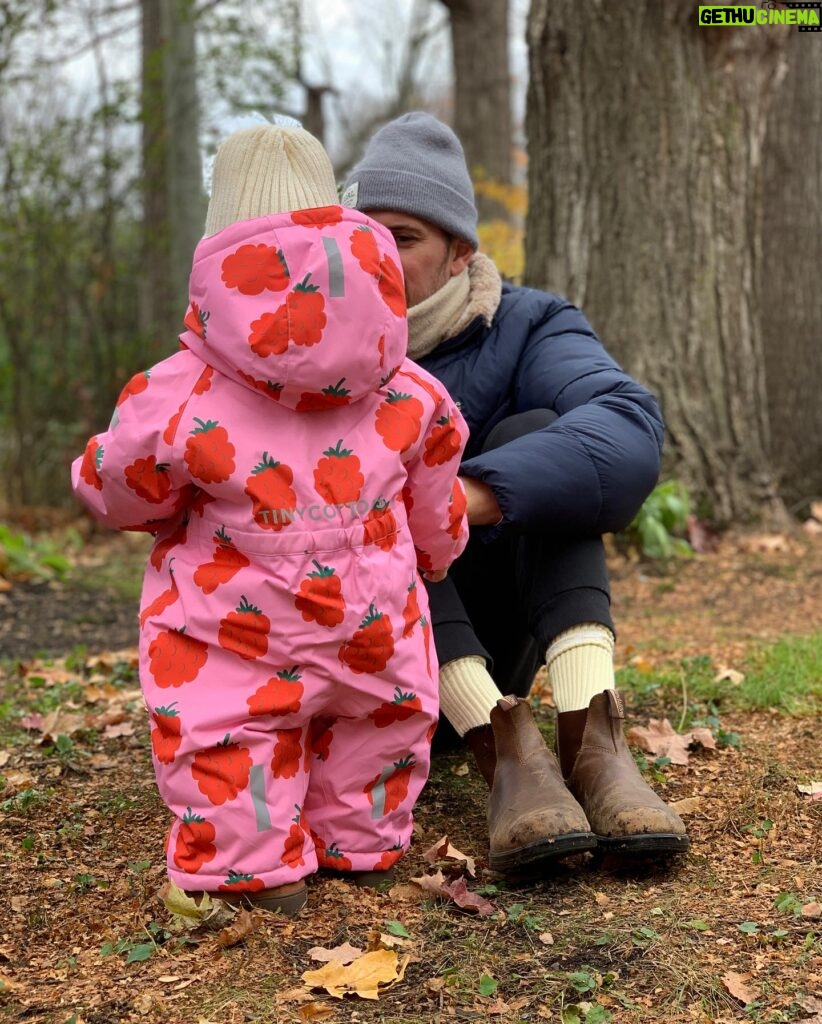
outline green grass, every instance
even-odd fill
[[[773,709],[791,715],[817,714],[822,706],[822,632],[803,637],[786,637],[774,644],[765,645],[754,651],[740,668],[744,675],[743,682],[735,684],[726,679],[717,680],[715,667],[707,657],[690,658],[663,666],[657,671],[649,672],[627,667],[618,672],[617,681],[620,688],[631,692],[639,704],[661,702],[668,707],[686,709],[685,720],[699,715],[699,706],[744,711]]]

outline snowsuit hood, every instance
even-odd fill
[[[378,390],[393,376],[405,356],[407,345],[404,285],[394,239],[385,228],[358,211],[333,206],[257,218],[232,224],[215,235],[202,239],[195,251],[189,289],[191,298],[181,342],[220,372],[290,408],[303,412],[348,404]],[[367,337],[361,333],[363,323],[369,324]]]

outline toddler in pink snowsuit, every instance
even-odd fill
[[[195,250],[182,350],[131,380],[121,394],[109,430],[92,438],[71,469],[74,491],[100,521],[120,529],[147,530],[157,535],[144,578],[140,617],[140,672],[150,716],[154,766],[161,795],[175,816],[167,846],[168,874],[176,885],[293,912],[305,903],[304,878],[322,867],[350,873],[385,872],[411,841],[412,809],[428,775],[430,741],[438,715],[437,666],[419,570],[435,575],[458,555],[467,541],[464,493],[456,475],[468,428],[441,384],[406,358],[405,286],[391,233],[363,214],[337,205],[333,171],[322,146],[302,129],[264,125],[234,133],[218,151],[205,236]]]

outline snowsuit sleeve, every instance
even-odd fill
[[[439,400],[421,431],[419,444],[415,453],[406,465],[408,476],[405,498],[409,525],[417,552],[419,568],[428,571],[446,569],[464,549],[468,539],[465,492],[457,476],[461,456],[468,437],[467,425],[450,397],[437,394]],[[433,405],[429,398],[428,407]]]
[[[654,395],[624,372],[611,358],[580,311],[566,301],[552,303],[544,318],[533,326],[512,378],[513,413],[542,408],[556,411],[558,418],[552,424],[464,462],[462,474],[482,480],[493,489],[503,515],[504,526],[481,529],[486,540],[508,525],[526,531],[550,531],[593,535],[620,530],[629,523],[658,479],[663,439],[663,421]]]
[[[174,458],[175,435],[180,418],[194,386],[206,368],[198,358],[187,352],[180,352],[147,371],[136,374],[120,394],[109,428],[89,440],[83,456],[76,459],[71,468],[72,487],[76,496],[99,522],[116,529],[155,532],[167,521],[175,518],[197,490]]]

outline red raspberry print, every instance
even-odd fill
[[[380,253],[372,230],[364,224],[355,228],[350,237],[352,255],[357,259],[362,269],[367,273],[376,277],[380,276]]]
[[[181,724],[178,711],[174,707],[175,702],[169,705],[154,708],[151,714],[151,718],[155,724],[151,731],[151,741],[153,753],[159,762],[165,764],[170,764],[174,762],[176,753],[181,744]]]
[[[197,873],[204,864],[213,860],[217,852],[214,842],[216,835],[214,826],[204,818],[193,813],[189,806],[178,828],[173,859],[175,864],[179,869],[188,873]]]
[[[205,421],[195,417],[194,421],[197,425],[187,438],[184,459],[192,476],[204,483],[218,483],[227,481],[235,470],[235,448],[229,438],[227,431],[216,421],[209,420]]]
[[[408,786],[412,772],[416,765],[412,757],[408,756],[386,767],[365,786],[363,790],[372,806],[372,818],[380,817],[398,809],[408,795]]]
[[[376,502],[363,521],[364,530],[363,543],[367,545],[372,543],[384,551],[390,551],[398,539],[397,524],[388,502],[380,497]]]
[[[336,384],[327,386],[320,392],[302,392],[295,410],[299,412],[318,411],[348,405],[351,401],[350,390],[342,386],[346,378],[341,378]]]
[[[305,862],[302,853],[306,837],[306,833],[302,821],[302,814],[300,805],[294,804],[297,814],[292,820],[288,836],[285,841],[283,853],[281,858],[283,863],[287,866],[295,869],[300,866],[304,866]]]
[[[426,670],[429,678],[433,678],[432,672],[431,655],[432,629],[430,624],[426,617],[423,616],[420,621],[422,628],[424,643],[426,666]]]
[[[222,279],[228,288],[236,287],[242,295],[257,295],[266,290],[277,292],[288,288],[289,272],[282,251],[263,244],[245,244],[223,260],[222,267]]]
[[[389,256],[385,255],[381,260],[379,266],[380,275],[378,281],[378,287],[382,298],[391,311],[398,317],[405,317],[407,309],[403,275],[400,269]]]
[[[338,654],[339,660],[357,674],[381,672],[385,669],[394,652],[394,643],[392,633],[392,625],[388,615],[378,611],[374,604],[371,604],[367,613],[351,640],[341,645]]]
[[[327,226],[332,226],[341,222],[342,218],[342,207],[335,205],[296,211],[291,214],[293,223],[306,227],[321,228]]]
[[[169,565],[170,581],[169,587],[158,595],[154,600],[141,611],[139,618],[140,626],[144,626],[146,622],[151,618],[159,615],[178,600],[179,596],[179,592],[175,582],[171,565]]]
[[[411,636],[421,617],[421,613],[418,601],[418,595],[416,583],[416,579],[413,578],[407,590],[407,598],[403,613],[404,626],[402,636],[404,638]]]
[[[383,702],[378,708],[371,712],[368,716],[378,728],[385,728],[397,722],[406,720],[423,709],[420,700],[413,692],[404,693],[398,685],[395,689],[395,696],[393,702]]]
[[[447,532],[454,540],[458,539],[462,528],[463,518],[467,508],[466,494],[461,484],[457,481],[455,481],[450,495],[448,507],[448,523]]]
[[[144,458],[138,458],[125,469],[124,474],[127,486],[135,492],[137,496],[152,504],[161,504],[167,499],[170,493],[170,484],[168,476],[169,463],[158,463],[155,455],[150,455]]]
[[[202,310],[196,303],[192,302],[191,303],[184,319],[184,326],[188,327],[194,334],[204,340],[206,339],[207,329],[207,323],[210,316],[209,312]]]
[[[247,787],[252,763],[249,750],[230,740],[230,734],[226,734],[225,738],[215,746],[195,753],[191,773],[202,794],[214,805],[220,805],[234,799]]]
[[[344,618],[345,602],[341,592],[341,582],[333,567],[321,565],[317,560],[312,560],[316,570],[307,574],[307,578],[301,582],[299,590],[295,598],[295,606],[306,622],[313,621],[322,626],[332,627],[341,624]]]
[[[328,760],[331,745],[333,738],[333,726],[336,720],[332,717],[320,717],[312,719],[309,729],[309,739],[305,770],[309,770],[310,755],[313,755],[317,760],[322,761]]]
[[[246,597],[242,595],[240,605],[221,620],[218,633],[218,642],[224,649],[235,653],[245,660],[251,660],[264,656],[268,649],[268,634],[270,630],[270,620],[261,610],[247,601]]]
[[[218,886],[218,891],[241,892],[250,892],[259,891],[265,888],[264,882],[251,874],[237,872],[233,870],[229,869],[226,881]]]
[[[289,341],[289,324],[287,304],[283,303],[275,312],[264,312],[259,319],[250,322],[251,332],[248,337],[248,344],[255,353],[263,357],[282,354],[287,350]]]
[[[393,847],[382,853],[379,859],[375,864],[372,870],[377,871],[388,871],[403,855],[404,851],[402,845],[398,843]]]
[[[151,565],[159,572],[166,557],[173,548],[181,544],[185,543],[187,532],[187,520],[183,520],[165,539],[156,543],[153,548],[149,560]]]
[[[263,393],[268,395],[276,401],[279,401],[283,388],[283,384],[267,380],[262,380],[254,377],[239,370],[237,370],[238,375],[248,384],[255,389]]]
[[[177,687],[194,680],[207,661],[208,655],[208,644],[184,633],[184,627],[180,629],[168,629],[161,632],[153,639],[148,649],[149,661],[149,670],[160,688]]]
[[[327,319],[324,309],[325,301],[317,286],[309,283],[311,274],[308,274],[287,297],[289,327],[291,340],[298,346],[312,346],[320,341]]]
[[[352,870],[352,861],[340,851],[336,843],[332,843],[329,847],[325,848],[323,841],[319,838],[315,838],[315,848],[317,855],[318,865],[323,868],[343,872],[348,872]]]
[[[121,406],[126,400],[145,391],[148,386],[150,377],[150,371],[143,371],[134,375],[122,390],[116,402],[117,407]]]
[[[459,431],[453,425],[449,416],[445,415],[437,421],[436,425],[425,441],[423,459],[424,463],[430,467],[444,464],[459,454],[461,447],[461,437]]]
[[[176,413],[170,418],[166,427],[163,433],[163,441],[168,445],[172,445],[174,441],[181,417],[187,403],[183,402]]]
[[[421,425],[421,420],[424,410],[421,402],[410,394],[400,392],[389,388],[388,397],[382,401],[376,412],[376,430],[390,450],[402,453],[408,450],[415,442],[419,436]]]
[[[195,395],[201,395],[210,390],[214,371],[213,366],[206,366],[194,386],[192,392]]]
[[[276,741],[271,762],[272,777],[289,779],[295,777],[301,766],[302,754],[301,738],[302,728],[298,727],[291,729],[276,730]]]
[[[442,400],[442,395],[431,382],[427,380],[417,373],[409,369],[405,368],[401,371],[400,376],[406,377],[415,383],[431,397],[433,402],[438,406]]]
[[[360,460],[351,449],[342,448],[343,442],[341,438],[335,446],[325,450],[314,471],[314,481],[316,492],[329,504],[343,504],[357,501],[364,483],[364,477],[360,470],[361,466]]]
[[[98,490],[102,490],[103,485],[99,473],[104,452],[103,446],[99,444],[96,437],[92,437],[87,443],[80,469],[80,476],[86,483]]]
[[[263,452],[261,462],[253,468],[251,475],[247,478],[244,493],[253,500],[253,519],[260,528],[278,531],[293,521],[287,514],[296,508],[297,500],[296,494],[291,485],[293,481],[293,472],[290,467],[271,458],[267,452]]]
[[[256,691],[247,701],[251,716],[262,715],[280,716],[299,712],[304,691],[297,665],[291,668],[282,670],[260,687]]]
[[[207,595],[211,594],[221,585],[229,581],[243,568],[247,567],[250,563],[249,559],[241,552],[237,550],[231,538],[226,532],[225,527],[221,526],[214,534],[215,546],[211,561],[199,565],[193,575],[193,582]]]

